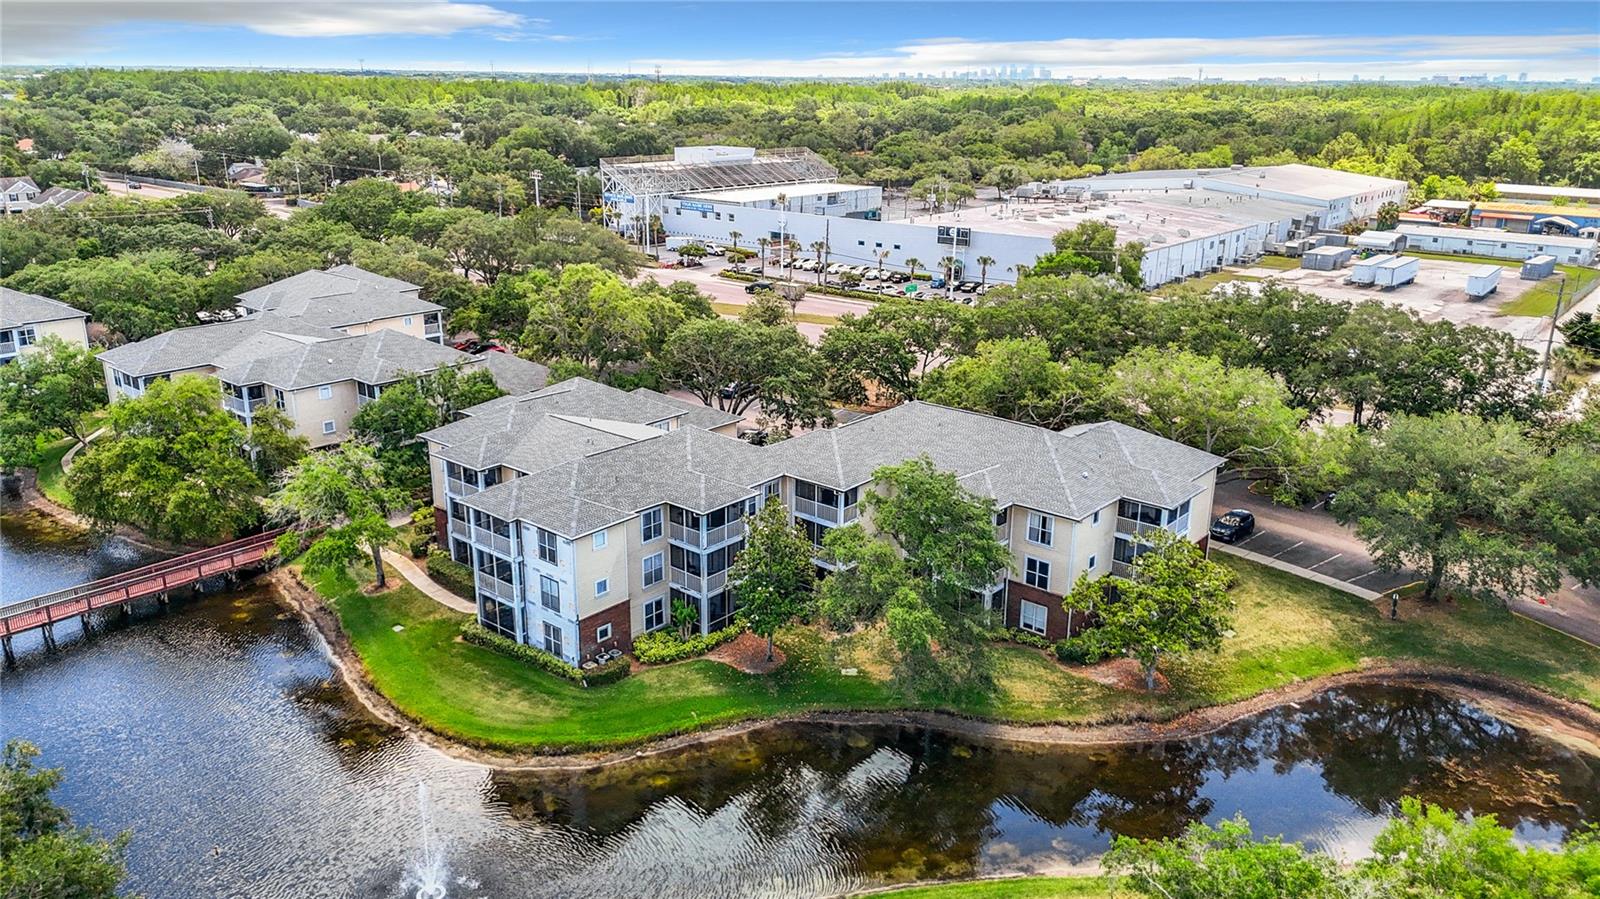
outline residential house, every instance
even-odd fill
[[[42,208],[57,208],[79,203],[94,195],[90,191],[75,187],[59,186],[40,189],[31,177],[0,177],[0,212],[7,214],[19,214]]]
[[[444,343],[443,307],[419,298],[420,286],[380,275],[347,264],[320,271],[307,271],[241,294],[237,298],[239,311],[244,314],[270,312],[282,317],[355,335],[387,329],[399,331],[437,343]]]
[[[0,286],[0,365],[9,362],[32,347],[47,336],[57,336],[68,343],[81,347],[88,347],[88,314],[64,303],[52,299]]]
[[[488,628],[577,664],[668,624],[674,600],[696,606],[701,633],[730,624],[738,606],[726,572],[744,545],[745,522],[765,501],[781,500],[817,546],[831,529],[860,519],[862,498],[878,468],[924,455],[973,492],[995,500],[997,536],[1012,550],[1014,566],[978,597],[1006,623],[1056,640],[1082,627],[1085,616],[1062,609],[1062,596],[1080,576],[1124,571],[1144,548],[1138,537],[1160,527],[1204,544],[1219,457],[1109,421],[1055,431],[918,401],[763,448],[733,437],[734,417],[656,394],[627,393],[577,378],[522,397],[507,397],[473,408],[465,418],[423,435],[429,446],[438,532],[455,558],[474,568],[479,620]]]

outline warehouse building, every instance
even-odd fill
[[[1053,237],[1086,221],[1103,221],[1116,227],[1118,244],[1143,244],[1143,286],[1153,287],[1253,259],[1284,244],[1373,215],[1384,203],[1404,201],[1406,182],[1298,165],[1131,173],[1034,185],[1008,202],[884,221],[880,188],[841,182],[838,170],[809,150],[712,146],[678,148],[672,155],[601,160],[606,225],[651,251],[662,239],[754,247],[759,240],[797,243],[808,256],[814,243],[824,243],[828,260],[905,270],[914,259],[922,270],[942,269],[950,257],[958,277],[971,279],[986,257],[988,280],[1010,281],[1053,249]],[[659,230],[644,227],[646,221],[659,221]]]
[[[1397,229],[1406,235],[1409,249],[1424,252],[1471,255],[1518,260],[1525,260],[1542,255],[1553,255],[1560,263],[1592,265],[1596,257],[1596,242],[1593,238],[1521,233],[1482,228],[1456,228],[1402,223]]]

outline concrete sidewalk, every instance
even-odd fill
[[[450,609],[466,614],[475,615],[477,611],[470,601],[458,596],[433,580],[430,576],[411,559],[385,547],[382,551],[383,561],[394,568],[411,584],[426,595]]]

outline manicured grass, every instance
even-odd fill
[[[65,474],[61,466],[62,458],[76,442],[71,438],[64,438],[52,444],[43,454],[36,473],[38,489],[55,504],[70,508],[72,495],[66,490],[64,482]]]
[[[1530,290],[1500,308],[1497,314],[1504,315],[1546,317],[1551,315],[1561,294],[1560,278],[1550,277],[1539,282]],[[1594,282],[1600,278],[1600,271],[1577,266],[1563,265],[1557,267],[1559,271],[1567,273],[1567,277],[1563,302],[1563,309],[1570,308],[1577,298],[1593,288]]]
[[[1053,877],[1025,877],[993,879],[924,886],[918,886],[859,895],[891,897],[895,899],[1109,899],[1112,895],[1104,878],[1095,876]]]
[[[646,670],[617,684],[585,689],[456,639],[463,615],[447,610],[406,585],[380,596],[364,596],[348,574],[324,574],[313,583],[331,601],[377,687],[408,714],[436,731],[469,743],[513,749],[566,750],[617,746],[739,720],[815,710],[933,709],[1020,723],[1091,723],[1175,715],[1189,709],[1237,700],[1298,680],[1357,669],[1363,660],[1423,662],[1516,678],[1558,694],[1600,706],[1600,652],[1528,621],[1474,604],[1423,609],[1407,603],[1400,622],[1389,622],[1372,605],[1341,592],[1221,554],[1217,559],[1238,573],[1236,631],[1220,652],[1177,658],[1161,666],[1173,689],[1159,696],[1104,686],[1059,665],[1045,653],[1012,645],[996,648],[994,688],[945,696],[907,696],[888,678],[881,634],[871,632],[829,642],[811,628],[794,627],[779,637],[789,662],[769,676],[745,675],[718,663],[700,660]],[[859,668],[860,676],[842,676],[840,668]]]
[[[802,322],[830,326],[836,324],[838,320],[836,317],[812,313],[793,313],[790,318],[797,323]],[[745,307],[737,304],[715,302],[711,305],[718,314],[733,317],[738,317]]]
[[[1279,270],[1291,270],[1299,268],[1301,264],[1300,259],[1282,256],[1266,255],[1251,263],[1249,267],[1255,267]]]
[[[1259,276],[1243,274],[1241,269],[1229,268],[1219,272],[1211,272],[1199,277],[1165,284],[1155,290],[1156,295],[1169,295],[1186,288],[1199,288],[1208,290],[1220,285],[1235,282],[1259,282],[1265,279]]]

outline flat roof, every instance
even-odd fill
[[[1483,264],[1475,266],[1470,269],[1466,273],[1468,277],[1485,277],[1492,276],[1504,270],[1504,266],[1493,264]]]
[[[1557,206],[1552,204],[1530,203],[1497,200],[1478,202],[1477,207],[1479,213],[1504,212],[1529,213],[1539,215],[1575,215],[1590,217],[1600,214],[1600,209],[1578,205]]]
[[[1304,217],[1308,207],[1298,202],[1255,198],[1210,190],[1181,189],[1113,191],[1107,199],[1075,201],[1061,199],[1045,202],[1015,202],[912,218],[916,224],[954,225],[987,232],[1050,238],[1085,221],[1104,221],[1117,227],[1117,245],[1141,241],[1149,250],[1239,230],[1254,224]]]
[[[1495,188],[1502,195],[1519,195],[1538,198],[1549,198],[1564,197],[1575,200],[1579,199],[1600,202],[1600,188],[1589,188],[1566,186],[1535,185],[1508,183],[1496,183]]]
[[[1329,256],[1355,252],[1354,248],[1346,246],[1323,245],[1306,251],[1301,255],[1310,256]]]
[[[1484,228],[1453,228],[1437,226],[1402,224],[1398,227],[1403,233],[1424,236],[1457,239],[1491,241],[1582,249],[1596,247],[1596,240],[1589,238],[1523,233]]]
[[[1240,168],[1159,170],[1121,173],[1066,180],[1067,185],[1087,186],[1091,190],[1105,189],[1100,186],[1130,181],[1183,179],[1206,180],[1229,185],[1234,190],[1251,187],[1278,192],[1289,193],[1321,201],[1334,200],[1372,191],[1394,188],[1407,183],[1402,181],[1296,163],[1271,166],[1245,166]]]
[[[811,182],[788,184],[772,184],[730,189],[685,192],[680,196],[731,203],[746,203],[767,200],[776,200],[781,193],[792,198],[870,189],[871,185],[854,184],[834,181],[816,181]]]
[[[1377,267],[1387,269],[1403,267],[1407,265],[1416,264],[1420,261],[1415,257],[1393,256],[1378,264]]]

